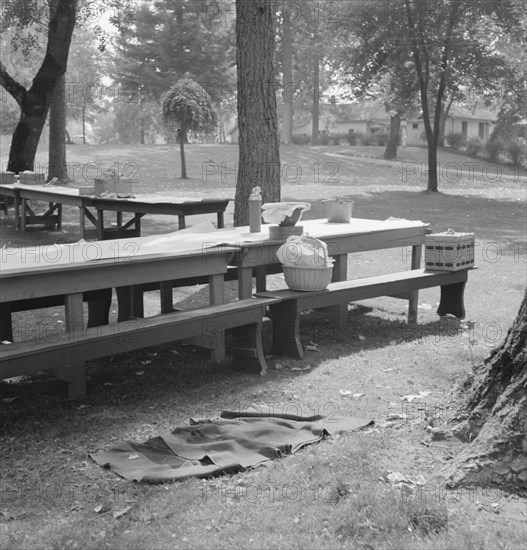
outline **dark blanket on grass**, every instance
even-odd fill
[[[191,420],[191,426],[176,428],[142,443],[123,441],[106,451],[101,450],[89,456],[100,466],[106,466],[125,479],[150,483],[160,483],[195,477],[209,477],[217,474],[234,472],[291,454],[303,447],[336,433],[359,429],[372,424],[373,420],[347,417],[301,416],[277,413],[266,407],[253,407],[242,411],[223,411],[218,420]]]

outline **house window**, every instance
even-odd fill
[[[413,129],[418,129],[419,126],[418,123],[413,123],[412,126]]]
[[[466,121],[462,121],[462,133],[465,138],[467,137],[468,131],[468,122]]]
[[[485,124],[481,122],[479,124],[479,137],[480,139],[484,139],[485,137]]]

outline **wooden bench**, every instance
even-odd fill
[[[69,397],[83,397],[86,392],[86,385],[84,365],[78,365],[79,358],[87,361],[152,346],[188,339],[210,350],[224,345],[225,330],[234,329],[234,339],[231,349],[234,365],[258,369],[262,375],[267,371],[261,336],[263,319],[266,308],[277,302],[275,298],[261,299],[252,298],[219,305],[213,305],[193,310],[163,314],[152,317],[135,319],[115,324],[88,328],[78,327],[69,327],[69,331],[51,341],[43,339],[0,345],[0,379],[32,374],[46,369],[54,375],[69,382]]]
[[[464,318],[464,288],[469,275],[467,269],[453,272],[417,269],[402,272],[332,283],[325,290],[308,292],[296,291],[288,289],[255,293],[258,298],[273,298],[280,300],[270,305],[273,327],[273,340],[271,352],[278,355],[282,354],[297,358],[303,358],[303,350],[300,339],[300,319],[302,311],[383,296],[388,296],[411,300],[418,290],[437,286],[441,286],[441,299],[437,314],[442,315],[451,314],[459,318]],[[409,322],[416,321],[413,316],[409,316]]]

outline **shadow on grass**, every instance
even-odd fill
[[[304,314],[301,324],[303,346],[312,343],[318,345],[318,353],[305,353],[304,362],[312,367],[307,371],[273,370],[271,377],[261,377],[256,373],[233,369],[229,360],[220,365],[211,363],[208,350],[181,343],[176,343],[119,355],[88,363],[88,396],[83,404],[66,400],[64,383],[45,373],[26,378],[0,383],[3,398],[0,428],[0,435],[14,435],[38,424],[39,430],[57,436],[74,428],[77,433],[89,433],[92,428],[113,430],[117,421],[129,420],[143,413],[145,421],[151,421],[152,417],[161,418],[160,422],[173,422],[175,415],[185,421],[189,415],[200,416],[195,410],[204,411],[206,407],[228,408],[235,394],[237,402],[249,399],[255,389],[305,376],[328,360],[345,357],[352,361],[354,356],[366,350],[377,349],[420,340],[435,335],[445,339],[461,335],[458,319],[450,318],[418,325],[409,325],[403,320],[389,320],[370,315],[371,309],[360,304],[350,309],[346,329],[339,335],[330,314],[314,311]],[[264,347],[269,349],[271,330],[270,321],[264,324]],[[290,360],[285,357],[272,357],[287,365]]]

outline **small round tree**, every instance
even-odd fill
[[[185,78],[176,82],[163,97],[162,106],[164,121],[169,134],[176,135],[180,144],[181,166],[181,179],[187,178],[184,150],[184,143],[187,138],[187,131],[205,132],[211,131],[217,126],[217,116],[210,97],[203,87],[189,78]]]

